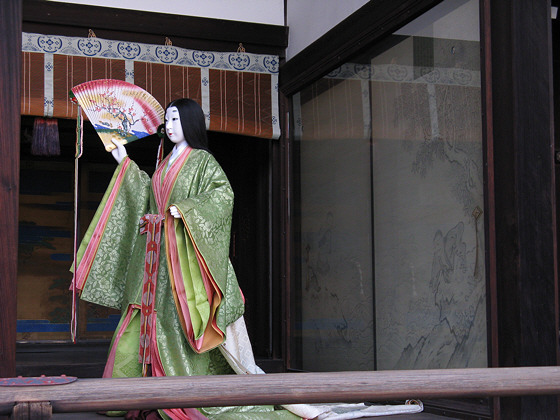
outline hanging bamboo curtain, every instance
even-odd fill
[[[76,107],[68,100],[68,93],[73,86],[93,79],[108,78],[123,80],[136,84],[151,93],[164,107],[172,100],[184,97],[193,98],[203,107],[207,121],[207,127],[211,130],[265,138],[278,138],[280,134],[278,103],[278,57],[241,52],[229,53],[190,50],[167,45],[153,45],[106,40],[98,38],[79,38],[23,33],[22,49],[21,115],[47,116],[61,118],[76,118]]]

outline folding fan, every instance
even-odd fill
[[[100,79],[83,83],[72,88],[73,98],[82,108],[100,137],[107,151],[115,148],[111,139],[115,139],[124,144],[156,133],[159,125],[163,123],[164,111],[162,107],[152,95],[143,89],[133,84],[124,81],[111,79]]]

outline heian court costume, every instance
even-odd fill
[[[151,180],[128,156],[118,165],[108,188],[78,250],[77,259],[76,286],[84,300],[122,310],[122,316],[112,341],[104,377],[185,376],[235,373],[226,358],[229,352],[220,346],[226,338],[226,328],[237,320],[242,322],[244,303],[229,256],[230,233],[233,202],[233,192],[224,172],[212,155],[206,151],[187,147],[171,164],[169,156],[160,163]],[[226,418],[231,419],[297,418],[286,410],[273,411],[273,407],[212,407],[198,409],[162,409],[159,414],[176,419]],[[168,210],[173,205],[178,208],[182,218],[174,218]]]

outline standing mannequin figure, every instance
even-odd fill
[[[230,350],[225,343],[228,332],[241,330],[246,337],[243,321],[244,300],[229,258],[230,233],[233,202],[233,193],[225,173],[208,150],[204,113],[199,105],[191,99],[180,99],[169,104],[165,114],[166,137],[175,144],[173,150],[160,164],[151,179],[127,155],[125,147],[119,144],[112,153],[118,165],[109,186],[80,246],[76,263],[76,286],[84,300],[121,310],[122,316],[112,341],[104,377],[183,376],[236,373],[241,368],[233,365]],[[272,407],[210,407],[197,409],[171,409],[159,410],[160,417],[178,419],[295,418],[288,410],[274,411]],[[251,352],[248,360],[254,365]]]

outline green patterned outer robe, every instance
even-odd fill
[[[234,373],[217,348],[201,352],[195,352],[186,337],[172,289],[173,276],[169,273],[169,238],[165,238],[167,229],[174,228],[178,242],[181,234],[190,238],[200,253],[223,297],[215,313],[215,326],[225,334],[226,327],[244,314],[244,302],[229,257],[230,232],[233,201],[233,193],[224,172],[212,155],[202,150],[187,148],[188,158],[182,154],[168,169],[156,171],[153,181],[128,158],[124,159],[118,167],[78,251],[76,282],[83,300],[122,310],[122,317],[112,342],[106,375],[114,377],[142,377],[142,365],[139,361],[140,315],[137,308],[141,303],[146,247],[146,235],[139,235],[139,219],[145,214],[164,214],[166,218],[162,235],[155,298],[157,352],[166,376],[184,376]],[[247,419],[274,418],[295,418],[286,411],[271,411],[272,407],[217,407],[198,409],[209,418]],[[183,276],[192,273],[192,282],[200,282],[200,269],[193,259],[180,253],[179,257]],[[176,164],[181,166],[175,168],[176,180],[168,185],[167,197],[156,199]],[[174,204],[180,211],[182,219],[174,219],[167,210]],[[172,409],[164,411],[173,418],[189,418],[180,413],[176,416]],[[161,164],[160,168],[167,168],[168,157]],[[203,316],[208,313],[202,308],[200,312]],[[166,203],[158,209],[157,202]],[[189,304],[189,311],[197,310]]]

